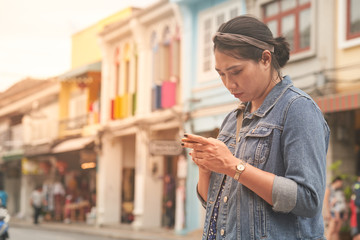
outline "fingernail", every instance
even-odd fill
[[[184,134],[184,137],[188,137],[188,134]]]
[[[182,146],[184,146],[184,143],[181,143]]]

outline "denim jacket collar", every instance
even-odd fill
[[[254,115],[259,117],[263,117],[267,114],[280,98],[288,88],[292,86],[293,84],[289,76],[284,76],[283,80],[276,84],[270,92],[266,97],[260,108],[256,110],[253,114]],[[246,105],[245,112],[247,115],[249,112],[250,106],[250,102],[249,101]]]

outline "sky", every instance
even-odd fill
[[[144,8],[159,1],[157,0],[0,0],[0,92],[4,91],[15,83],[27,77],[39,79],[44,79],[56,76],[64,73],[71,69],[71,35],[94,24],[100,20],[130,6]]]

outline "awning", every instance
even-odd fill
[[[84,148],[88,145],[94,141],[94,137],[84,137],[80,138],[77,138],[66,140],[65,141],[60,143],[54,147],[53,148],[51,152],[54,153],[60,153],[74,151],[79,150]]]
[[[322,111],[323,113],[327,113],[345,111],[356,109],[360,108],[360,91],[355,93],[337,94],[314,98],[315,102],[316,102]]]
[[[33,145],[29,145],[25,146],[24,151],[24,156],[28,157],[32,156],[43,155],[50,153],[51,149],[51,144],[49,143],[45,143],[43,144]]]
[[[97,62],[83,66],[73,69],[59,76],[58,77],[59,80],[63,81],[73,79],[77,79],[81,80],[82,78],[86,79],[87,78],[83,76],[87,74],[86,73],[94,71],[96,72],[100,72],[102,64],[100,60],[100,62]]]
[[[24,157],[24,153],[23,149],[17,149],[15,150],[9,151],[3,154],[2,157],[3,162],[7,162],[15,160],[20,160]]]

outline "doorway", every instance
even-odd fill
[[[175,211],[176,205],[175,207],[176,197],[176,182],[177,168],[177,164],[178,156],[164,156],[164,163],[163,194],[162,217],[162,226],[170,229],[174,228],[175,220]]]
[[[121,223],[126,223],[128,224],[134,221],[133,209],[134,209],[135,184],[135,135],[131,135],[122,138],[122,147],[123,151],[122,156],[122,168],[121,173],[122,171],[121,186]]]

